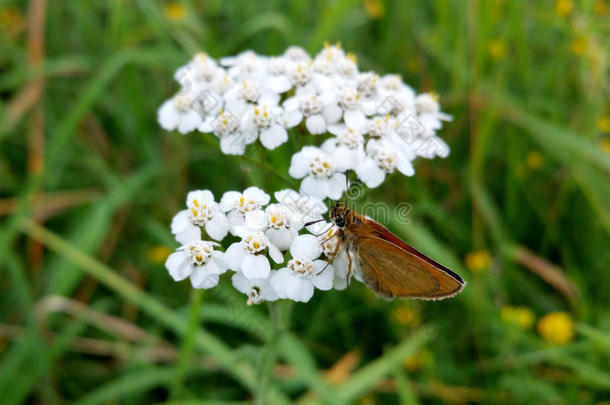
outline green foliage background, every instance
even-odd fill
[[[147,404],[151,403],[210,404],[349,404],[487,403],[528,404],[608,404],[610,400],[610,132],[609,76],[610,16],[607,2],[586,0],[562,10],[570,1],[304,1],[179,1],[168,14],[167,2],[144,0],[72,1],[47,0],[43,30],[44,56],[39,65],[32,63],[27,20],[44,1],[0,1],[0,289],[0,391],[3,404]],[[225,191],[258,185],[269,191],[299,185],[286,177],[289,160],[299,141],[267,153],[254,148],[248,160],[223,156],[211,135],[182,136],[161,130],[155,120],[158,106],[178,89],[171,75],[199,49],[217,58],[251,49],[263,54],[280,54],[288,45],[300,45],[315,54],[325,41],[341,41],[344,49],[357,55],[360,69],[399,74],[418,91],[437,91],[444,109],[455,117],[441,133],[453,149],[447,160],[417,161],[414,178],[396,176],[358,201],[411,202],[415,221],[407,226],[390,217],[388,228],[459,273],[470,283],[458,298],[437,302],[385,302],[355,282],[348,290],[317,293],[309,304],[248,307],[226,278],[216,290],[193,292],[188,282],[172,283],[163,265],[164,246],[176,248],[168,226],[190,189],[209,188],[219,197]],[[542,338],[533,325],[522,327],[500,316],[506,306],[522,306],[539,318],[553,311],[566,311],[575,322],[575,337],[565,345],[555,345]],[[463,263],[471,251],[491,255],[492,262],[475,273]],[[45,136],[41,154],[36,152],[36,134]],[[41,98],[30,89],[43,84]],[[42,155],[43,170],[34,168]]]

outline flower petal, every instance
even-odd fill
[[[252,186],[245,189],[243,195],[246,200],[252,200],[261,205],[265,205],[269,203],[271,197],[261,189],[255,186]]]
[[[334,271],[333,266],[322,260],[316,260],[314,263],[314,275],[311,281],[315,287],[321,290],[329,290],[333,287]]]
[[[337,122],[341,119],[342,114],[342,110],[335,102],[324,107],[322,111],[322,114],[326,122],[330,124],[333,124]]]
[[[397,165],[397,169],[403,174],[407,176],[413,176],[415,172],[412,164],[408,159],[404,158],[400,158]]]
[[[292,156],[289,171],[290,176],[297,179],[305,177],[308,172],[309,168],[309,158],[307,158],[303,152],[298,152]]]
[[[328,197],[334,200],[339,200],[344,192],[346,191],[346,178],[344,173],[336,173],[327,181],[328,187]]]
[[[346,110],[344,113],[344,120],[347,126],[351,128],[362,128],[366,122],[366,118],[363,112],[359,110]]]
[[[318,179],[311,176],[307,176],[302,180],[300,188],[300,192],[309,196],[312,196],[323,200],[327,198],[329,193],[329,188],[328,181],[323,179]]]
[[[320,246],[320,242],[318,238],[312,235],[300,235],[296,237],[290,247],[290,252],[293,258],[301,258],[306,259],[313,260],[319,257],[322,251]]]
[[[236,272],[232,277],[232,283],[235,288],[239,291],[243,293],[247,294],[250,290],[255,284],[255,280],[244,277],[241,272]]]
[[[172,234],[176,234],[179,233],[191,223],[188,219],[187,210],[183,210],[179,212],[173,217],[171,224],[171,230]]]
[[[247,254],[244,247],[243,242],[235,242],[229,246],[225,252],[224,256],[224,260],[229,269],[236,271],[240,271],[242,263]]]
[[[191,273],[192,269],[188,256],[182,251],[176,251],[169,256],[166,261],[165,265],[169,273],[175,281],[179,281],[183,280],[188,277]]]
[[[197,200],[199,204],[211,205],[215,204],[214,201],[214,197],[213,193],[209,190],[195,190],[187,193],[186,204],[188,206],[193,204],[194,200]]]
[[[223,197],[222,197],[219,205],[224,212],[230,211],[237,206],[242,195],[241,193],[234,191],[229,191],[224,193]]]
[[[287,77],[282,75],[283,76],[279,76],[273,77],[269,80],[270,89],[277,93],[282,93],[286,92],[291,89],[292,85],[290,81]]]
[[[286,128],[292,128],[298,125],[299,125],[302,120],[303,116],[301,112],[297,110],[293,111],[288,111],[284,113],[282,117],[282,121]]]
[[[257,255],[247,254],[244,258],[241,266],[241,270],[245,277],[250,279],[259,278],[267,278],[270,273],[270,265],[268,260],[266,256],[262,255]]]
[[[201,268],[195,270],[191,276],[190,280],[193,288],[200,289],[209,289],[214,287],[218,284],[219,280],[219,276],[215,274],[206,274],[205,269]]]
[[[199,226],[189,223],[181,232],[175,235],[177,241],[182,244],[186,244],[192,241],[201,239],[201,231]]]
[[[192,110],[188,110],[186,113],[181,116],[179,125],[178,126],[178,131],[183,134],[189,133],[189,132],[193,131],[201,124],[202,120],[201,116],[196,111]]]
[[[260,140],[264,147],[270,150],[272,150],[284,143],[288,140],[288,136],[286,130],[281,126],[276,124],[267,129],[263,130],[260,135]]]
[[[227,218],[225,214],[219,211],[216,211],[210,220],[206,222],[205,227],[206,232],[211,238],[215,240],[220,241],[225,238],[229,230],[229,223]]]
[[[306,123],[306,127],[310,133],[315,135],[322,134],[326,131],[326,123],[324,119],[321,114],[317,114],[311,116],[307,118]]]
[[[385,177],[385,172],[378,167],[377,163],[370,158],[366,158],[356,169],[355,171],[359,179],[369,188],[374,188],[379,186],[383,181]]]
[[[268,248],[269,254],[275,263],[280,264],[278,263],[283,263],[284,259],[282,254],[278,248],[273,244],[270,244]]]
[[[157,113],[158,117],[158,121],[161,127],[167,131],[171,131],[175,129],[178,125],[180,117],[175,107],[174,100],[170,99],[164,102],[159,109]]]
[[[292,241],[296,235],[296,230],[292,229],[282,228],[278,229],[270,228],[265,231],[265,236],[267,236],[273,245],[277,246],[278,250],[284,251],[288,250]]]

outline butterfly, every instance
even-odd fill
[[[466,283],[458,274],[423,254],[400,239],[379,223],[352,210],[346,204],[337,203],[330,210],[329,219],[338,228],[331,236],[339,239],[334,252],[329,259],[329,264],[343,248],[347,254],[348,270],[347,281],[356,269],[363,282],[374,292],[385,299],[402,298],[415,298],[429,300],[436,300],[452,297],[462,291]]]

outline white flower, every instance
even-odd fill
[[[312,235],[299,235],[293,242],[290,248],[292,259],[288,262],[287,266],[274,273],[271,279],[271,285],[277,292],[280,298],[288,298],[295,301],[306,302],[310,300],[313,295],[314,286],[319,289],[324,290],[328,290],[332,288],[334,271],[332,266],[323,260],[315,260],[321,255],[321,249],[318,239]]]
[[[395,122],[390,120],[390,115],[388,114],[385,116],[376,116],[369,119],[367,123],[367,127],[368,133],[371,137],[382,138],[388,137],[393,131],[393,127],[395,124]]]
[[[235,191],[231,191],[225,192],[220,202],[220,207],[222,211],[227,213],[232,233],[241,237],[240,232],[245,226],[245,217],[248,212],[260,210],[262,212],[261,208],[269,203],[271,197],[255,185],[248,188],[242,193]],[[263,215],[259,213],[258,215]]]
[[[229,222],[225,215],[215,201],[212,192],[208,190],[196,190],[188,193],[186,201],[187,209],[181,211],[172,218],[171,229],[172,233],[176,236],[177,241],[184,244],[192,240],[201,238],[201,227],[205,228],[206,233],[212,238],[219,241],[225,237],[229,229]]]
[[[267,149],[272,150],[284,143],[288,140],[288,135],[283,123],[283,109],[277,105],[271,104],[259,104],[251,107],[249,112],[246,117],[246,131],[251,131],[255,134],[254,136],[259,137],[262,145]]]
[[[403,114],[416,114],[414,101],[415,99],[415,93],[413,89],[404,83],[399,75],[393,74],[383,76],[379,81],[380,87],[380,93],[379,98],[380,102],[376,109],[377,113],[382,115],[389,114],[396,116]]]
[[[305,146],[299,152],[292,156],[289,174],[294,178],[303,178],[300,189],[301,193],[322,199],[329,198],[336,200],[340,198],[345,188],[345,177],[344,172],[350,167],[350,162],[346,161],[338,156],[326,152],[326,150],[311,146]]]
[[[228,267],[232,270],[242,272],[245,277],[250,279],[265,278],[269,276],[271,268],[266,253],[268,252],[273,261],[279,264],[283,262],[283,257],[279,249],[273,244],[269,240],[262,232],[252,232],[245,235],[242,240],[229,246],[225,253],[225,261]]]
[[[324,46],[316,56],[314,60],[321,60],[328,61],[334,63],[338,62],[344,59],[346,56],[339,43],[335,45],[331,45],[328,43],[324,43]]]
[[[440,106],[435,95],[429,93],[425,93],[417,96],[414,101],[416,110],[418,115],[418,119],[421,124],[429,130],[433,131],[442,128],[442,121],[449,121],[453,118],[449,115],[440,111]]]
[[[336,68],[337,72],[344,81],[350,80],[357,76],[358,72],[358,67],[356,61],[356,55],[348,53],[344,58],[336,62]]]
[[[162,128],[168,131],[171,131],[177,129],[180,133],[185,134],[194,130],[202,123],[202,116],[193,107],[194,99],[189,95],[185,93],[179,93],[171,99],[165,101],[158,110],[158,121]]]
[[[321,199],[313,196],[304,195],[290,189],[285,189],[274,193],[275,199],[280,203],[292,209],[293,211],[293,218],[298,218],[298,222],[303,224],[309,221],[320,219],[324,213],[326,213],[328,209]]]
[[[259,210],[246,213],[246,226],[250,229],[263,232],[268,237],[270,241],[282,251],[288,250],[293,239],[298,235],[298,231],[302,228],[304,224],[299,217],[294,215],[294,211],[288,206],[281,204],[270,204],[263,212]]]
[[[208,289],[217,285],[219,280],[219,275],[224,273],[227,268],[224,262],[224,254],[213,249],[219,244],[214,242],[195,240],[189,243],[184,245],[179,248],[167,258],[165,265],[174,280],[179,281],[189,277],[194,288],[204,288]]]
[[[361,95],[355,87],[348,87],[343,89],[342,89],[338,96],[338,106],[342,109],[343,119],[347,126],[351,128],[362,128],[366,123],[366,116],[373,112],[371,108],[362,102]]]
[[[284,93],[288,91],[292,88],[292,83],[288,76],[290,67],[290,63],[286,57],[272,57],[268,59],[267,70],[269,84],[269,88],[276,93]]]
[[[431,159],[437,156],[442,158],[446,158],[449,155],[450,149],[446,142],[439,137],[425,130],[424,133],[411,142],[409,146],[413,150],[416,155],[424,158]]]
[[[258,55],[254,52],[250,50],[247,50],[236,56],[225,57],[220,60],[221,64],[228,67],[228,73],[231,78],[255,78],[265,72],[265,66],[266,58]]]
[[[242,117],[241,111],[236,115],[232,112],[227,110],[221,109],[219,115],[215,118],[211,124],[211,126],[220,140],[220,146],[221,150],[224,154],[235,155],[243,155],[245,151],[246,146],[256,141],[256,135],[249,133],[240,131],[242,124],[240,117]]]
[[[210,86],[217,78],[225,73],[223,68],[219,67],[216,61],[204,53],[198,52],[188,64],[177,69],[174,75],[175,80],[180,83],[183,88],[192,89],[202,89]]]
[[[278,299],[277,293],[270,284],[270,278],[265,278],[249,279],[243,276],[243,274],[238,272],[232,276],[232,282],[234,287],[239,291],[247,295],[248,297],[247,305],[258,304],[264,301],[274,301]]]
[[[343,161],[346,169],[355,169],[365,157],[364,144],[364,138],[362,129],[357,129],[351,128],[343,124],[329,126],[329,132],[337,136],[325,141],[322,146],[323,150],[332,155],[338,160]]]
[[[285,50],[284,56],[289,60],[295,62],[309,62],[311,59],[309,55],[303,48],[296,46],[291,46]]]
[[[326,132],[328,126],[337,122],[341,119],[342,110],[334,101],[335,95],[329,91],[322,93],[317,92],[311,87],[299,90],[293,97],[287,99],[283,104],[286,112],[284,117],[287,127],[292,127],[298,125],[304,117],[306,126],[310,133],[317,135]]]
[[[372,188],[377,187],[384,181],[386,174],[393,173],[396,168],[405,175],[411,176],[415,173],[409,157],[402,152],[396,145],[384,140],[371,140],[367,145],[367,156],[361,164],[357,167],[355,171],[359,179],[365,183],[367,187]]]

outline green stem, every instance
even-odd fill
[[[264,405],[268,403],[267,397],[271,381],[272,374],[277,360],[282,334],[286,331],[291,306],[291,302],[283,302],[269,302],[268,306],[271,325],[271,336],[265,345],[257,380],[258,389],[256,395],[256,405]]]
[[[179,399],[183,393],[184,389],[184,379],[187,374],[189,366],[189,361],[193,352],[195,335],[199,327],[200,313],[202,298],[202,289],[194,289],[191,294],[191,301],[188,325],[186,332],[183,336],[181,345],[173,383],[171,389],[171,399]]]

